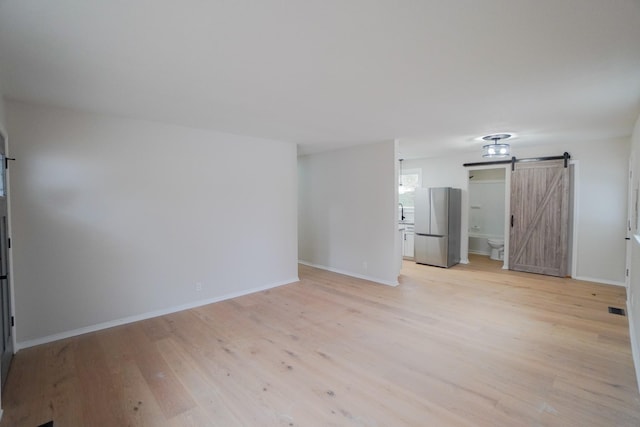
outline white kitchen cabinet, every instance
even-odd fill
[[[403,231],[403,257],[413,259],[414,257],[414,231]]]

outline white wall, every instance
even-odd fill
[[[474,180],[469,183],[469,229],[471,233],[492,236],[496,238],[503,238],[505,227],[505,184],[504,179],[500,182],[496,181],[476,181]]]
[[[573,160],[577,160],[579,164],[577,188],[579,203],[577,215],[577,229],[574,234],[578,238],[577,259],[577,278],[608,283],[623,285],[625,281],[625,230],[627,211],[627,180],[628,162],[630,147],[628,138],[586,143],[578,142],[557,147],[551,146],[543,146],[528,148],[512,147],[513,155],[519,158],[560,155],[565,151],[569,152]],[[448,157],[406,160],[403,167],[423,169],[423,187],[448,186],[463,188],[461,259],[467,258],[468,244],[467,233],[469,221],[468,188],[467,168],[462,167],[462,163],[483,161],[479,154],[464,153]],[[601,150],[602,144],[608,147],[606,151]]]
[[[3,95],[1,79],[0,77],[0,133],[1,133],[6,136],[7,135],[6,130],[6,124],[5,109]]]
[[[296,145],[289,143],[252,138],[150,122],[124,119],[10,102],[6,108],[13,155],[18,159],[12,166],[13,243],[17,338],[22,347],[113,322],[174,310],[297,280],[297,202]],[[203,290],[197,293],[195,283],[201,282]]]
[[[399,255],[396,250],[397,225],[396,220],[396,185],[395,147],[393,141],[298,157],[299,179],[299,260],[304,263],[387,284],[396,284],[399,271]]]

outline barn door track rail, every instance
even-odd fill
[[[542,157],[526,158],[518,159],[514,156],[509,160],[503,160],[483,162],[467,163],[462,164],[465,167],[470,167],[492,165],[507,164],[511,164],[512,172],[515,168],[515,163],[522,162],[533,162],[553,160],[564,160],[564,168],[568,167],[568,161],[571,157],[568,152],[564,152],[562,156],[552,156]]]

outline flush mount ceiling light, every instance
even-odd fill
[[[493,141],[493,144],[488,144],[483,146],[483,157],[492,158],[498,158],[509,157],[510,153],[510,145],[506,143],[498,143],[498,142],[511,137],[511,134],[501,133],[503,134],[495,134],[489,135],[482,137],[483,140],[488,141]]]

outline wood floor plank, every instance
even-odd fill
[[[215,378],[199,368],[197,361],[192,358],[186,350],[174,340],[164,340],[158,343],[158,348],[183,385],[189,392],[196,403],[197,407],[177,416],[172,419],[173,425],[179,422],[196,423],[192,425],[206,425],[205,419],[215,419],[219,425],[240,425],[240,420],[233,413],[225,402],[225,396]]]
[[[108,368],[105,355],[100,346],[99,334],[91,334],[76,341],[75,356],[75,364],[80,387],[80,393],[74,397],[81,402],[83,425],[126,425],[126,417],[123,411],[123,385],[120,377],[111,375]]]
[[[159,405],[166,418],[171,418],[196,406],[188,391],[184,388],[171,368],[157,348],[154,342],[149,340],[142,330],[141,323],[128,325],[128,343],[132,350],[133,358],[144,379]]]
[[[23,426],[39,425],[49,421],[51,413],[47,400],[46,390],[50,390],[54,380],[49,380],[45,375],[46,358],[45,354],[52,345],[29,348],[15,355],[10,368],[9,375],[2,394],[3,417],[1,421],[1,426]]]
[[[625,307],[625,288],[503,270],[487,257],[471,256],[471,264],[444,269],[404,262],[399,287],[389,287],[301,265],[298,283],[20,351],[15,357],[2,398],[4,413],[0,426],[37,426],[51,419],[61,426],[310,426],[609,426],[640,426],[640,404],[629,340],[628,318],[607,313],[607,306]]]
[[[135,348],[129,344],[131,338],[130,329],[136,325],[127,325],[120,328],[113,328],[99,333],[101,350],[104,352],[107,366],[112,377],[117,378],[122,387],[121,405],[128,426],[161,425],[166,421],[159,403],[155,397],[138,366],[135,356]]]
[[[44,417],[47,421],[55,419],[62,425],[83,425],[82,402],[74,397],[82,394],[82,390],[78,375],[78,371],[75,359],[77,340],[73,339],[68,339],[56,342],[43,348],[46,352],[44,356],[44,368],[43,377],[52,379],[45,385],[45,395],[49,400],[49,413]]]
[[[239,350],[238,343],[248,339],[241,333],[236,341],[227,331],[221,332],[218,324],[204,322],[200,316],[185,312],[172,315],[179,332],[178,344],[194,361],[207,381],[224,391],[221,396],[222,403],[232,415],[240,421],[240,425],[276,425],[283,412],[288,406],[288,398],[277,390],[273,390],[269,393],[264,393],[264,388],[269,386],[269,380],[253,369],[250,357]],[[228,304],[220,304],[225,311],[234,307]],[[241,317],[236,313],[239,323],[242,324]]]

